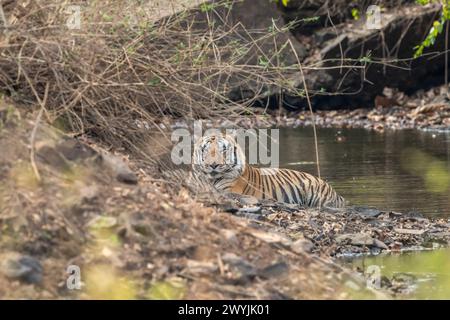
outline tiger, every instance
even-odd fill
[[[327,182],[308,173],[289,169],[267,168],[258,168],[247,164],[244,152],[232,136],[218,133],[204,136],[195,143],[192,158],[192,170],[196,175],[205,177],[215,190],[221,193],[232,193],[253,196],[258,199],[268,199],[291,204],[296,204],[306,207],[318,207],[341,208],[346,205],[345,199],[336,193]]]

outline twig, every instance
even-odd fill
[[[220,253],[217,253],[217,260],[219,267],[220,275],[224,277],[225,271],[224,265],[222,260],[221,255]]]
[[[340,73],[342,73],[342,71],[344,64],[344,55],[343,51],[342,44],[343,43],[339,42],[340,56],[341,54],[340,63]],[[329,20],[336,35],[337,38],[338,36],[338,32],[336,27],[332,20],[329,9],[327,9],[327,15]]]
[[[301,62],[295,49],[290,39],[289,38],[289,43],[298,63],[303,84],[305,92],[305,94],[308,104],[311,116],[313,128],[315,147],[316,162],[317,168],[317,174],[320,179],[320,176],[321,178],[319,157],[318,144],[316,127],[315,120],[315,116],[312,107],[308,91],[304,74]]]
[[[449,99],[450,97],[450,96],[448,84],[448,45],[449,27],[449,21],[447,21],[446,24],[445,44],[445,80],[446,94]]]
[[[8,27],[8,23],[5,15],[4,12],[3,7],[1,2],[0,5],[0,19],[3,23],[5,29],[6,31]]]
[[[38,127],[42,117],[42,115],[45,109],[45,105],[47,100],[49,88],[49,83],[47,83],[46,86],[43,100],[39,100],[41,107],[35,121],[33,129],[31,133],[30,142],[30,160],[32,168],[36,177],[38,181],[41,181],[41,177],[35,161],[35,142],[37,130]]]

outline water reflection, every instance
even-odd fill
[[[319,129],[318,133],[321,173],[333,186],[353,204],[358,205],[369,205],[402,212],[415,211],[430,215],[450,215],[450,133],[432,133],[413,130],[374,132],[361,129]],[[313,133],[311,128],[280,129],[280,160],[281,166],[304,171],[316,174]]]
[[[381,276],[386,277],[391,285],[402,289],[402,297],[408,297],[416,299],[450,299],[450,249],[442,249],[438,250],[425,252],[414,252],[399,254],[382,255],[355,259],[350,262],[351,266],[360,270],[366,271],[374,267],[379,268]]]

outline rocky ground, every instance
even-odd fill
[[[444,131],[450,131],[450,103],[445,86],[439,86],[426,91],[420,91],[410,96],[393,89],[385,88],[383,95],[377,96],[373,108],[362,107],[357,109],[329,110],[318,110],[314,112],[314,116],[316,125],[322,127],[347,128],[362,128],[382,132],[386,130],[414,129]],[[236,119],[209,121],[204,121],[205,125],[211,127],[219,126],[226,127],[238,126],[243,128],[276,127],[288,127],[311,126],[313,122],[310,111],[289,112],[285,110],[266,110],[256,108],[253,115]],[[171,119],[165,119],[160,123],[161,128],[186,126],[186,123],[175,122]]]
[[[271,202],[261,203],[249,197],[237,199],[238,207],[232,205],[224,206],[225,210],[239,216],[244,216],[254,219],[254,223],[284,234],[293,239],[300,237],[302,245],[310,252],[336,257],[349,256],[364,254],[378,254],[382,252],[399,252],[403,250],[419,250],[432,249],[448,245],[450,240],[450,219],[435,219],[431,220],[416,213],[405,214],[392,211],[381,211],[375,208],[350,206],[343,209],[334,209],[306,210],[297,206]],[[245,205],[252,202],[253,206]]]
[[[362,255],[373,255],[437,249],[447,247],[450,243],[450,219],[428,219],[417,213],[411,213],[405,214],[393,211],[381,211],[375,208],[363,207],[348,207],[344,209],[336,209],[306,210],[297,206],[265,201],[261,202],[252,197],[235,196],[219,205],[222,209],[234,215],[250,219],[254,225],[270,233],[270,240],[281,244],[288,243],[295,250],[302,250],[321,257],[332,257],[334,261],[344,262],[344,258],[348,261]],[[395,275],[392,279],[382,277],[381,286],[385,292],[397,297],[405,296],[412,293],[419,280],[410,275],[405,277]],[[357,272],[369,279],[368,270],[356,269]]]
[[[0,298],[124,298],[177,299],[181,298],[206,299],[246,298],[265,299],[363,298],[390,297],[386,290],[374,291],[365,287],[365,281],[362,276],[335,263],[334,258],[342,255],[396,251],[408,248],[432,248],[447,245],[450,238],[450,222],[444,219],[432,221],[421,217],[367,208],[350,208],[338,211],[312,210],[270,202],[261,203],[255,199],[230,195],[218,202],[202,201],[191,196],[186,189],[156,178],[151,169],[119,154],[115,155],[88,141],[76,140],[41,122],[37,126],[35,114],[27,114],[2,100],[0,111],[0,177],[2,182],[0,188]],[[78,266],[81,272],[82,290],[70,290],[67,285],[67,266]]]
[[[445,86],[441,86],[425,91],[418,92],[411,96],[407,96],[403,93],[385,87],[383,95],[377,96],[374,103],[376,107],[372,109],[362,108],[354,110],[330,111],[318,111],[316,114],[316,123],[321,126],[328,127],[364,128],[380,131],[387,129],[416,129],[439,130],[447,131],[450,130],[450,103]],[[303,112],[298,115],[298,119],[293,119],[285,121],[287,125],[308,125],[312,124],[310,115],[306,112]]]

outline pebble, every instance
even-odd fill
[[[219,206],[218,206],[221,211],[234,214],[235,212],[236,214],[239,210],[239,207],[236,205],[232,203],[222,203],[224,204],[219,204]]]
[[[425,233],[427,231],[423,230],[408,229],[398,228],[394,228],[394,231],[401,234],[421,235]]]
[[[284,262],[278,262],[273,264],[272,264],[260,270],[259,269],[258,275],[262,277],[267,279],[269,278],[281,276],[289,272],[289,265]]]
[[[190,273],[199,274],[209,274],[218,270],[218,265],[212,262],[206,261],[188,260],[186,264],[187,269]]]
[[[228,229],[222,229],[220,232],[226,240],[230,242],[237,243],[238,241],[236,234],[236,231]]]
[[[360,215],[364,216],[373,217],[377,217],[383,212],[379,210],[374,208],[364,207],[354,207],[353,209]]]
[[[239,202],[243,205],[250,206],[255,206],[259,204],[260,202],[256,197],[250,196],[242,196],[239,198]]]
[[[43,268],[40,262],[36,258],[18,253],[14,252],[6,253],[0,256],[0,272],[9,278],[14,279],[18,279],[21,281],[32,284],[38,284],[42,282],[43,272]]]
[[[98,186],[94,185],[90,185],[88,186],[84,186],[80,188],[80,195],[83,201],[90,202],[98,198],[99,194],[99,190]]]
[[[388,248],[385,243],[377,239],[372,238],[370,235],[363,233],[355,233],[353,234],[346,234],[340,235],[336,237],[336,241],[338,244],[342,244],[348,242],[352,245],[359,246],[373,246],[385,249],[389,249]]]
[[[314,244],[310,241],[306,239],[298,239],[291,244],[291,249],[295,252],[297,253],[312,252],[313,248],[314,248]]]
[[[90,147],[83,143],[75,139],[67,139],[64,140],[56,146],[56,150],[65,157],[65,159],[72,161],[86,159],[92,157],[96,155],[96,151]]]
[[[239,212],[252,213],[259,213],[261,211],[261,207],[255,206],[251,206],[253,207],[244,207],[239,209]]]
[[[226,253],[221,257],[223,262],[231,267],[234,275],[233,276],[232,281],[241,283],[244,282],[248,282],[252,278],[258,274],[258,271],[256,267],[245,259],[233,253]]]
[[[118,223],[118,219],[114,217],[102,216],[96,216],[88,222],[88,226],[94,229],[106,229],[115,227]]]
[[[51,146],[46,144],[42,144],[36,149],[36,154],[39,160],[61,171],[69,171],[71,167],[69,162],[64,158],[64,156]]]
[[[119,158],[115,156],[109,154],[103,153],[101,159],[102,159],[102,163],[114,173],[118,181],[127,184],[138,184],[138,178],[136,174],[132,171],[126,163]]]

